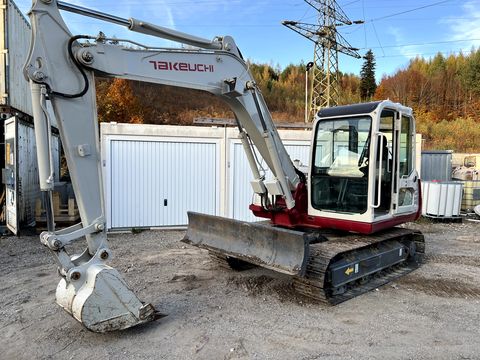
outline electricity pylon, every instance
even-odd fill
[[[282,24],[310,40],[315,43],[313,66],[309,72],[311,78],[310,82],[309,95],[308,118],[311,122],[315,115],[321,108],[338,105],[339,95],[339,86],[338,54],[341,53],[357,58],[361,58],[357,48],[353,48],[344,37],[339,34],[337,27],[345,25],[362,24],[364,21],[358,21],[352,22],[346,15],[335,0],[303,0],[308,4],[318,11],[318,24],[311,24],[294,21],[283,21]]]

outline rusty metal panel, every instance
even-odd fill
[[[29,86],[23,75],[23,68],[29,49],[31,33],[31,28],[28,21],[12,0],[0,0],[1,7],[0,32],[0,104],[9,106],[28,115],[32,115],[32,108],[30,91]]]

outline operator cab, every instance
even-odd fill
[[[415,123],[411,109],[390,101],[382,101],[322,109],[317,115],[314,125],[314,134],[311,155],[312,163],[309,176],[309,204],[308,215],[328,220],[330,227],[344,228],[345,221],[352,222],[352,231],[373,232],[400,223],[416,219],[419,207],[419,186],[418,175],[415,168]]]

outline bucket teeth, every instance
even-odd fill
[[[104,332],[124,329],[155,320],[163,316],[156,311],[153,305],[142,303],[127,285],[117,270],[103,264],[91,265],[79,281],[83,278],[83,282],[78,284],[61,279],[56,292],[57,303],[61,306],[88,329],[95,332]]]

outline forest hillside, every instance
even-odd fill
[[[413,59],[403,68],[392,75],[382,77],[372,98],[376,100],[389,99],[414,108],[417,124],[417,131],[425,138],[424,149],[447,149],[462,152],[480,152],[480,142],[480,49],[474,49],[467,55],[462,54],[445,57],[441,53],[430,59],[419,57]],[[198,91],[117,79],[113,80],[101,79],[97,81],[97,99],[100,121],[107,121],[156,124],[191,124],[195,117],[233,118],[233,115],[225,104],[210,94]],[[305,97],[305,64],[290,65],[283,69],[266,64],[250,63],[250,70],[260,87],[274,119],[283,122],[302,122],[304,117]],[[340,104],[360,103],[360,77],[353,74],[340,74]]]

